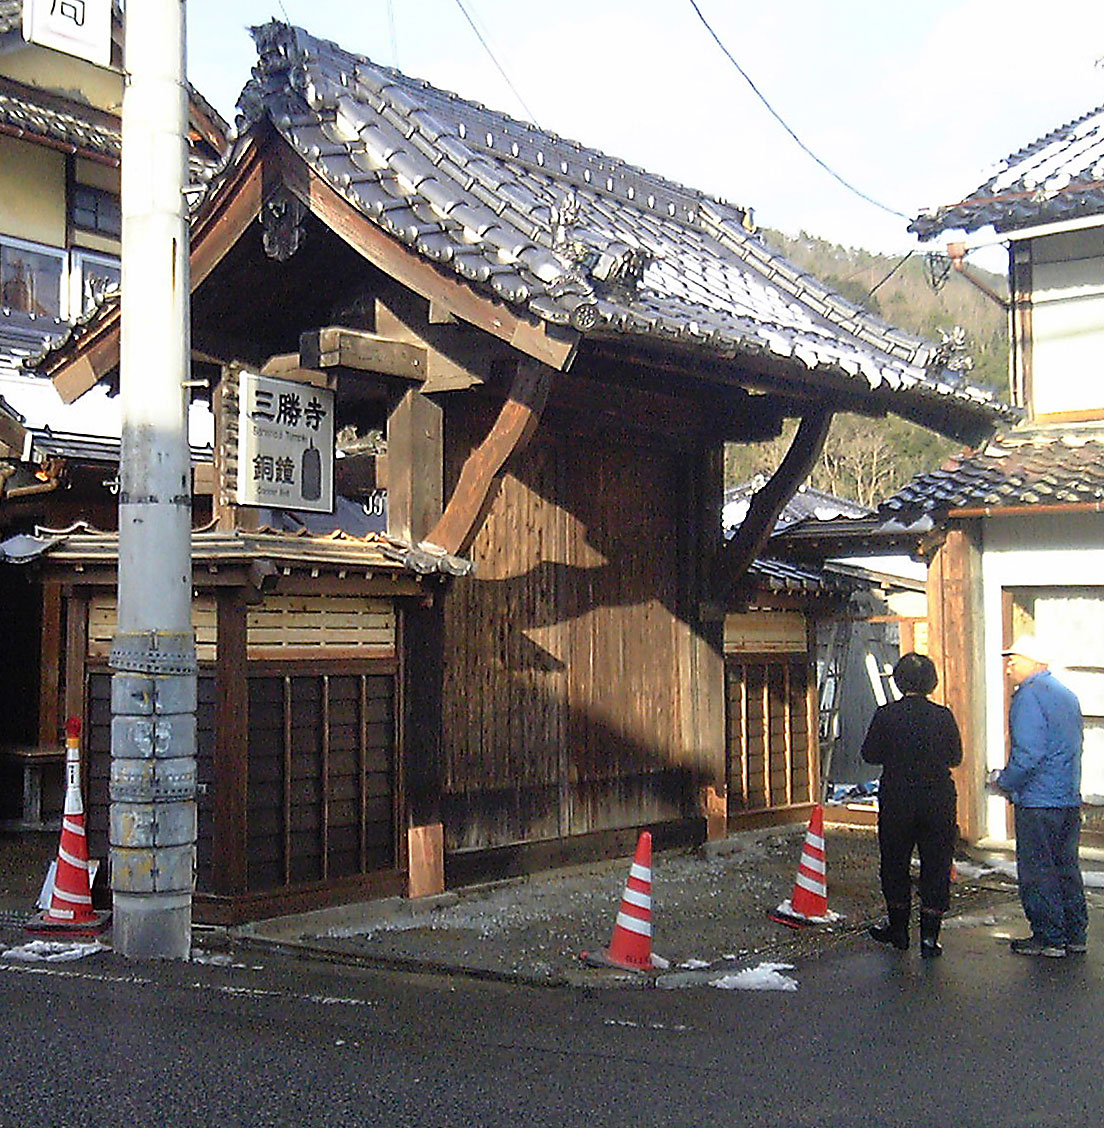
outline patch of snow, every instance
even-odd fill
[[[791,900],[787,899],[777,906],[774,912],[799,919],[811,925],[834,923],[843,919],[843,915],[830,910],[823,916],[810,916],[794,911]]]
[[[967,915],[945,918],[942,925],[943,929],[954,928],[962,928],[978,926],[995,926],[998,922],[993,914],[984,915]]]
[[[682,962],[677,966],[681,969],[692,970],[704,969],[710,966],[709,962],[694,958]]]
[[[76,960],[109,949],[95,941],[88,943],[65,941],[34,940],[20,946],[0,952],[0,958],[31,962],[59,962]]]
[[[726,990],[763,990],[796,991],[799,985],[795,979],[781,974],[782,970],[792,970],[793,964],[765,962],[754,968],[749,968],[733,974],[728,974],[710,982],[710,986]]]

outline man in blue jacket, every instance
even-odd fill
[[[1033,935],[1011,942],[1012,951],[1025,955],[1055,957],[1086,952],[1087,911],[1079,860],[1081,808],[1080,783],[1083,721],[1078,698],[1049,672],[1047,657],[1034,636],[1022,636],[1003,654],[1014,689],[1009,714],[1011,749],[1006,768],[991,775],[992,789],[1010,797],[1015,806],[1018,879],[1022,905]]]

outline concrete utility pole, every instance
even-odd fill
[[[121,376],[123,419],[119,505],[118,625],[112,648],[112,739],[110,834],[115,950],[131,958],[188,958],[190,949],[196,837],[195,772],[196,659],[191,617],[191,482],[184,381],[190,362],[189,236],[183,191],[186,165],[185,0],[140,0],[125,6],[125,66],[127,80],[123,98]]]

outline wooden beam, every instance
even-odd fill
[[[360,330],[332,326],[300,334],[299,358],[304,368],[323,369],[336,367],[395,376],[414,381],[424,381],[427,374],[427,359],[424,347]]]
[[[457,317],[512,345],[516,349],[554,368],[567,369],[573,358],[580,335],[572,330],[551,328],[535,316],[522,316],[505,303],[478,292],[450,272],[442,270],[378,228],[308,166],[283,140],[274,142],[282,160],[285,184],[328,228],[386,274]]]
[[[803,417],[788,451],[769,481],[753,495],[747,514],[736,534],[720,553],[721,579],[722,585],[729,586],[739,580],[764,548],[785,505],[808,476],[820,455],[833,417],[831,409],[821,408]]]
[[[517,374],[508,397],[488,435],[465,461],[457,484],[440,520],[426,539],[453,554],[458,554],[468,546],[478,530],[479,521],[490,498],[492,487],[512,456],[522,449],[535,431],[552,386],[552,371],[546,366],[524,360],[519,362]]]
[[[410,295],[406,303],[393,296],[375,301],[375,328],[377,333],[393,339],[417,344],[426,349],[427,367],[423,394],[467,389],[486,382],[490,378],[492,365],[498,360],[513,355],[508,347],[479,333],[433,302],[424,303],[427,308],[423,311],[416,308],[423,301],[417,295]]]

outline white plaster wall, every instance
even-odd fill
[[[985,742],[987,769],[1003,767],[1006,758],[1002,645],[1002,590],[1009,587],[1104,586],[1104,514],[1076,513],[992,519],[985,522],[982,558],[984,665]],[[987,803],[987,837],[1003,840],[1009,836],[1004,799],[992,796]],[[1056,666],[1062,665],[1060,653]]]

